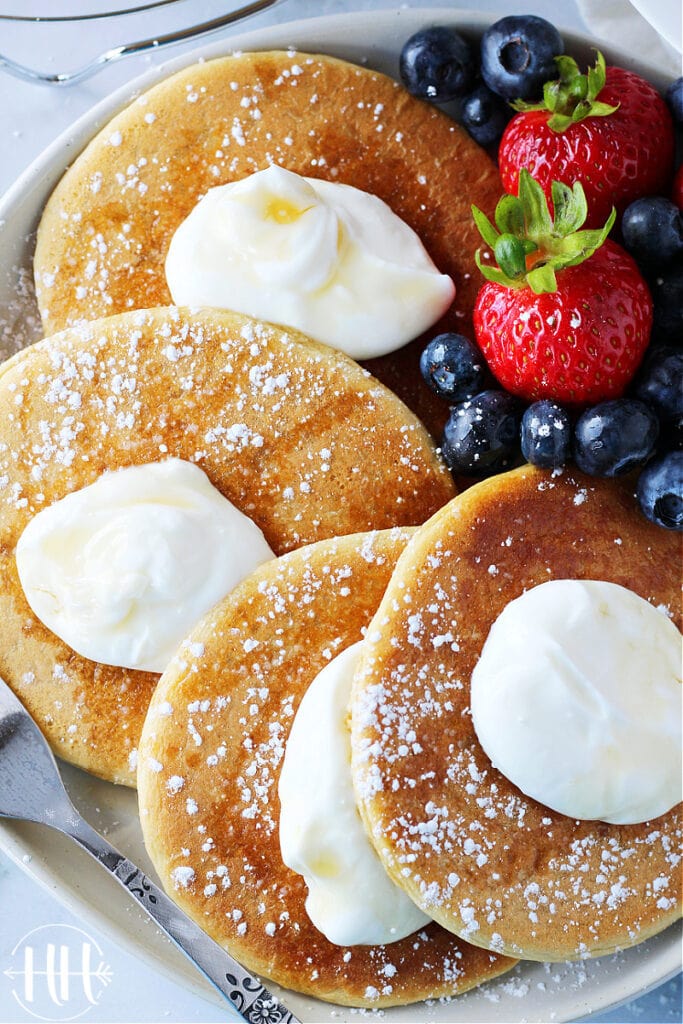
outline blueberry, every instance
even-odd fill
[[[683,450],[683,416],[679,416],[672,420],[660,422],[660,434],[658,442],[658,451],[665,452],[676,450]]]
[[[668,421],[679,419],[683,416],[683,350],[668,346],[657,346],[648,353],[635,381],[633,391],[635,396],[653,408],[661,420]]]
[[[473,79],[475,70],[475,60],[469,43],[453,29],[442,26],[435,26],[417,32],[406,42],[401,52],[399,65],[401,78],[409,92],[418,97],[442,102],[454,99],[468,90]]]
[[[512,114],[512,110],[507,103],[494,93],[485,84],[480,84],[463,99],[461,106],[461,122],[473,139],[482,146],[490,146],[498,142]]]
[[[659,272],[656,276],[649,281],[654,305],[653,332],[653,337],[660,341],[680,345],[683,341],[683,261],[673,264]]]
[[[488,87],[495,93],[507,100],[520,99],[535,100],[541,97],[544,82],[558,78],[558,72],[554,57],[564,53],[563,40],[555,27],[543,18],[530,15],[513,15],[502,18],[484,32],[481,43],[481,73]]]
[[[445,333],[437,336],[429,342],[423,351],[420,361],[420,370],[427,385],[440,397],[449,402],[459,402],[472,397],[482,389],[485,378],[485,362],[481,352],[475,344],[464,336],[453,333]]]
[[[673,116],[676,122],[683,125],[683,77],[678,77],[669,87],[666,94],[666,98]]]
[[[683,452],[677,451],[668,453],[650,462],[640,475],[637,487],[637,495],[642,510],[646,517],[656,524],[671,530],[683,530]]]
[[[453,407],[444,430],[442,449],[446,463],[453,472],[466,475],[485,476],[508,468],[515,459],[518,442],[519,409],[517,401],[506,392],[495,390],[485,390],[471,399]]]
[[[683,216],[675,204],[665,197],[656,196],[637,199],[627,207],[623,215],[621,227],[624,245],[637,261],[646,266],[663,266],[683,254]]]
[[[614,477],[628,472],[645,462],[655,449],[659,430],[658,418],[649,407],[637,399],[622,398],[603,402],[586,410],[576,423],[574,435],[574,456],[577,466],[588,474],[601,477]]]
[[[571,420],[566,410],[551,400],[543,399],[532,404],[524,412],[521,423],[521,451],[526,460],[534,465],[545,468],[560,468],[569,460],[571,448]]]

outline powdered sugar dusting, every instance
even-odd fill
[[[297,950],[306,950],[305,977],[328,987],[330,970],[343,979],[349,971],[364,982],[357,995],[377,1006],[424,971],[426,991],[452,992],[467,981],[468,965],[458,940],[432,928],[387,947],[337,948],[323,939],[306,918],[303,881],[282,864],[279,849],[277,784],[287,736],[303,691],[320,667],[359,636],[408,537],[403,530],[365,535],[356,541],[346,538],[299,550],[261,568],[243,593],[236,592],[212,622],[206,622],[183,648],[183,662],[166,675],[156,702],[169,702],[174,708],[174,717],[153,716],[152,749],[156,750],[163,724],[158,756],[165,763],[164,772],[149,777],[165,808],[171,838],[172,883],[182,885],[191,868],[193,892],[200,913],[210,915],[235,950],[272,942],[272,959],[288,962]],[[199,761],[195,757],[194,730],[202,737]],[[503,969],[486,958],[483,969]],[[405,744],[415,744],[415,737],[404,735]]]
[[[614,946],[632,944],[672,919],[679,896],[683,832],[676,808],[652,825],[619,826],[572,821],[528,799],[492,767],[474,735],[469,708],[469,679],[492,619],[519,591],[554,576],[588,575],[596,567],[595,539],[581,536],[583,517],[616,515],[607,485],[537,474],[523,499],[504,516],[482,504],[469,518],[454,506],[451,531],[444,516],[437,518],[428,539],[421,533],[412,565],[406,552],[404,571],[393,578],[368,634],[352,711],[355,785],[379,850],[392,874],[398,874],[423,909],[445,915],[461,935],[511,955],[558,950],[581,959]],[[630,552],[608,542],[603,558],[606,577],[627,578]],[[569,541],[561,551],[552,534],[561,520]]]

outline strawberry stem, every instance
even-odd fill
[[[475,256],[476,264],[485,278],[510,288],[530,287],[537,294],[555,291],[557,287],[556,272],[565,267],[577,265],[588,259],[605,241],[615,221],[617,211],[613,209],[603,229],[581,230],[588,212],[584,189],[578,181],[571,187],[554,180],[551,189],[554,218],[550,212],[543,190],[525,168],[519,174],[519,196],[504,195],[497,204],[495,215],[496,227],[478,207],[472,206],[473,217],[483,239],[494,254],[497,267],[483,262],[480,249]]]
[[[537,103],[528,103],[522,100],[516,100],[512,105],[516,111],[545,110],[551,113],[548,124],[552,131],[563,132],[571,125],[589,117],[606,117],[618,110],[618,105],[612,105],[599,101],[598,97],[606,83],[606,67],[604,57],[600,51],[596,51],[597,56],[595,65],[582,75],[575,60],[567,55],[562,55],[554,58],[558,68],[559,78],[545,83],[543,91],[543,100]]]

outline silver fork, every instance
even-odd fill
[[[71,72],[54,73],[38,71],[17,62],[0,53],[0,68],[17,77],[37,84],[58,85],[70,85],[88,78],[105,66],[122,58],[155,50],[213,32],[266,10],[283,0],[253,0],[238,9],[210,20],[176,31],[112,47],[99,55],[81,68]],[[45,22],[74,22],[122,15],[164,6],[173,0],[163,0],[163,2],[148,3],[128,11],[101,12],[88,16],[40,17],[0,15],[0,20]]]
[[[73,805],[63,785],[55,759],[42,733],[28,712],[6,683],[0,677],[0,816],[44,824],[72,838],[111,874],[218,990],[246,1021],[261,1024],[266,1019],[274,1024],[299,1024],[298,1019],[267,990],[259,980],[248,973],[197,925],[175,905],[171,899],[127,858],[113,847],[82,818]]]

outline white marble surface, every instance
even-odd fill
[[[233,1019],[228,1010],[224,1011],[150,970],[116,947],[111,938],[89,928],[89,936],[109,970],[93,996],[95,1003],[78,1007],[64,998],[60,1009],[53,1000],[35,1001],[28,1010],[21,1006],[13,993],[22,991],[15,972],[21,968],[22,941],[32,930],[50,925],[61,926],[59,942],[71,933],[63,930],[80,924],[59,902],[57,892],[44,890],[0,853],[0,1024],[47,1019],[75,1020],[77,1011],[94,1024],[117,1021],[132,1024],[147,1022],[215,1022]],[[108,68],[79,86],[57,89],[23,83],[0,71],[0,195],[53,138],[100,99],[166,55],[158,52],[151,56],[130,58]],[[161,10],[108,22],[91,22],[75,28],[0,24],[0,52],[48,71],[72,69],[108,47],[210,18],[226,11],[226,4],[215,0],[187,0]],[[652,1022],[676,1024],[681,1021],[681,977],[619,1008],[590,1019],[605,1022]],[[398,6],[394,0],[287,0],[271,11],[251,18],[248,26],[254,28],[301,17]],[[62,14],[105,8],[95,0],[2,0],[2,13]],[[565,0],[560,23],[567,29],[586,30],[577,0]],[[520,9],[506,0],[477,0],[477,10],[499,14]],[[525,0],[524,10],[548,16],[549,6],[544,0]],[[45,954],[47,941],[55,938],[44,931],[32,939],[36,951]],[[609,37],[618,44],[619,21],[617,17]],[[133,0],[114,0],[113,7],[131,6]],[[413,7],[437,6],[438,0],[428,3],[412,2]],[[167,53],[181,53],[184,46],[175,46]]]

